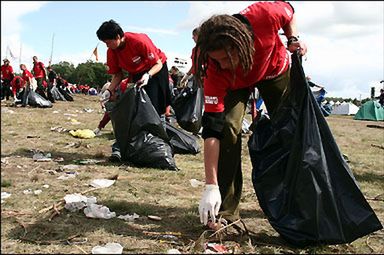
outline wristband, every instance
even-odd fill
[[[299,36],[295,37],[297,36],[290,36],[289,38],[288,36],[287,47],[288,47],[294,42],[300,41],[298,39]]]

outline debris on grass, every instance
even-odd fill
[[[109,208],[105,206],[97,204],[87,204],[87,206],[88,207],[84,208],[84,215],[85,213],[86,217],[93,218],[110,219],[116,217],[116,213],[115,212],[111,212]]]
[[[2,199],[6,199],[10,197],[11,195],[11,193],[5,192],[1,192],[1,203],[2,203],[6,201]]]
[[[138,214],[134,213],[131,216],[130,214],[122,215],[121,215],[116,218],[122,219],[126,221],[128,221],[132,222],[136,219],[140,217]]]
[[[118,243],[108,243],[104,246],[96,246],[92,248],[91,253],[94,254],[122,254],[123,250],[123,247]]]
[[[35,152],[33,156],[33,160],[39,162],[48,162],[52,160],[51,157],[51,153],[48,153],[44,155],[44,153],[42,152]]]
[[[89,184],[93,187],[98,188],[104,188],[112,186],[115,182],[115,180],[105,179],[95,179]]]
[[[205,183],[196,179],[190,179],[190,182],[191,186],[195,188],[200,186],[204,186]]]
[[[92,196],[91,197],[87,197],[83,195],[76,193],[72,194],[69,194],[64,197],[64,200],[66,203],[64,207],[65,208],[70,211],[73,212],[79,211],[80,210],[87,206],[89,204],[95,204],[97,201],[96,197]]]
[[[161,217],[153,215],[148,215],[147,217],[151,220],[157,221],[161,221],[163,219]]]

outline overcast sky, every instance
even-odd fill
[[[113,19],[119,23],[125,31],[146,33],[169,58],[180,57],[190,61],[191,50],[194,45],[191,35],[192,30],[212,14],[232,14],[240,11],[253,2],[243,1],[162,1],[155,2],[131,1],[59,1],[55,2],[29,1],[1,1],[1,53],[2,59],[7,56],[16,71],[19,71],[19,57],[30,69],[32,65],[32,56],[36,55],[47,65],[51,55],[53,64],[62,61],[72,62],[75,66],[90,59],[95,60],[92,51],[98,44],[99,62],[106,62],[106,46],[97,39],[96,32],[103,21]],[[328,92],[327,97],[365,98],[370,96],[370,86],[381,87],[380,81],[384,79],[384,52],[383,48],[384,36],[384,3],[380,1],[344,1],[340,2],[326,1],[291,1],[296,11],[297,25],[300,36],[308,45],[308,54],[303,64],[305,73],[310,76],[314,82],[324,86]],[[15,58],[11,58],[8,47]]]

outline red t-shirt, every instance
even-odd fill
[[[37,62],[36,64],[35,62],[33,69],[35,79],[36,78],[43,78],[45,77],[45,73],[44,64],[41,62]]]
[[[255,86],[257,82],[264,80],[272,79],[283,73],[288,69],[290,61],[290,57],[285,47],[278,34],[279,29],[289,23],[292,19],[294,10],[287,2],[257,2],[248,7],[240,13],[248,19],[252,27],[255,40],[254,41],[255,53],[253,59],[253,66],[249,73],[245,75],[240,63],[235,72],[235,80],[233,80],[234,76],[230,70],[222,70],[209,58],[209,65],[207,71],[207,76],[204,80],[205,108],[206,112],[224,112],[224,98],[228,90],[233,90]]]
[[[1,68],[1,72],[4,80],[5,79],[10,80],[12,79],[13,71],[13,70],[12,66],[8,65],[2,65]]]
[[[115,74],[119,72],[123,69],[133,75],[142,72],[149,70],[160,58],[164,64],[167,58],[163,52],[155,46],[150,38],[146,34],[126,32],[124,34],[126,45],[121,49],[114,49],[116,50],[108,49],[107,52],[107,64],[109,68],[108,73],[111,74]]]
[[[14,97],[16,94],[16,92],[25,86],[25,82],[22,78],[22,77],[19,76],[15,76],[11,82],[12,90]],[[16,80],[19,80],[19,84],[16,83]]]
[[[24,81],[29,81],[29,78],[33,78],[33,75],[28,70],[24,70],[22,74],[22,77]]]
[[[127,79],[122,80],[120,84],[120,89],[123,94],[126,90],[128,85],[129,79],[130,78],[125,78]]]

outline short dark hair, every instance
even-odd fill
[[[99,28],[96,33],[99,40],[103,41],[107,40],[111,40],[116,39],[117,35],[118,35],[121,37],[125,36],[124,35],[124,33],[122,29],[118,23],[111,19],[111,20],[103,22],[101,26]]]

